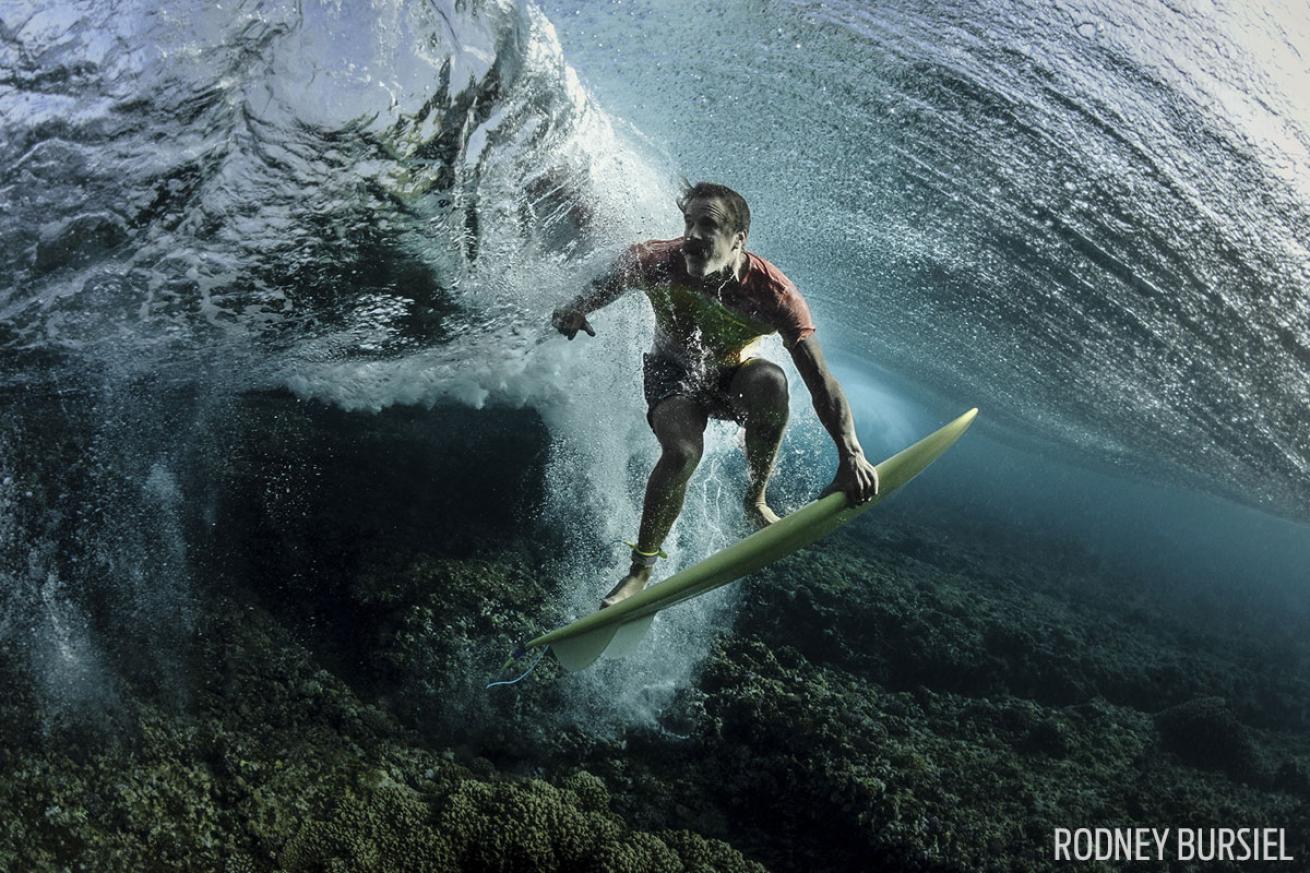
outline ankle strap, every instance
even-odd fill
[[[626,542],[625,544],[631,548],[631,560],[633,564],[645,567],[650,567],[654,566],[658,558],[668,558],[667,554],[663,549],[659,548],[652,552],[645,552],[639,549],[636,543]]]

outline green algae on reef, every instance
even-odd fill
[[[763,870],[726,845],[689,831],[644,832],[630,828],[611,809],[604,782],[585,771],[575,771],[551,783],[538,779],[477,778],[448,752],[428,750],[383,711],[359,700],[345,685],[322,669],[259,608],[227,599],[214,605],[199,656],[209,673],[190,714],[169,713],[146,703],[130,703],[139,732],[129,743],[70,758],[58,736],[7,751],[0,781],[0,869],[32,871],[91,869],[98,871],[358,871],[591,870],[602,871]]]

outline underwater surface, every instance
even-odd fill
[[[0,870],[1052,870],[1055,828],[1275,827],[1300,866],[1310,854],[1310,11],[1273,0],[910,2],[463,2],[0,2],[0,710]],[[624,571],[656,445],[645,419],[640,370],[654,320],[640,293],[593,315],[598,336],[564,342],[548,318],[633,241],[679,235],[679,178],[724,182],[746,196],[753,216],[749,247],[781,267],[806,297],[871,459],[881,460],[975,405],[979,421],[940,462],[853,525],[747,579],[661,614],[636,653],[569,674],[548,658],[516,686],[485,688],[515,644],[589,611]],[[745,470],[737,428],[716,421],[659,573],[683,568],[742,537]],[[800,508],[830,481],[836,456],[777,337],[763,351],[791,376],[791,421],[770,494],[781,512]],[[1214,861],[1196,869],[1264,870],[1263,862]]]

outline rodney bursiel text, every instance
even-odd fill
[[[1295,859],[1285,850],[1285,836],[1283,828],[1148,828],[1097,828],[1056,828],[1054,832],[1054,859],[1076,861],[1099,860],[1124,861],[1151,861],[1171,859],[1182,861],[1290,861]]]

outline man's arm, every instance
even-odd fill
[[[811,395],[816,414],[835,442],[839,457],[837,474],[825,494],[840,490],[847,494],[849,500],[856,503],[865,502],[877,494],[879,485],[876,468],[866,459],[855,432],[853,416],[848,402],[838,383],[829,370],[816,337],[812,335],[792,345],[790,351],[794,362]]]
[[[586,315],[613,302],[623,295],[631,283],[631,277],[621,259],[605,273],[591,282],[587,291],[556,309],[552,315],[552,324],[571,341],[581,329],[594,338],[595,331],[586,319]]]

